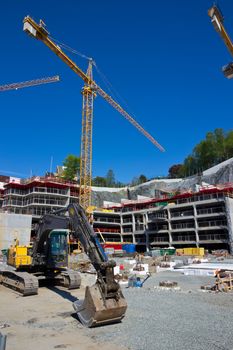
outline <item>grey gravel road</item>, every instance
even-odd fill
[[[196,276],[185,276],[178,272],[162,272],[154,275],[146,282],[143,288],[123,288],[123,292],[128,302],[128,308],[126,316],[120,324],[86,330],[86,334],[90,335],[94,340],[108,341],[125,346],[129,349],[134,350],[139,350],[156,349],[163,350],[167,349],[180,350],[233,350],[233,294],[229,293],[222,293],[204,292],[199,289],[201,285],[214,282],[214,278],[210,277]],[[182,290],[179,291],[171,291],[155,289],[154,286],[158,286],[161,280],[166,280],[177,281]]]

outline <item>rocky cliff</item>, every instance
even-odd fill
[[[92,203],[98,207],[102,207],[105,201],[110,202],[119,203],[123,200],[129,199],[136,200],[138,196],[143,196],[151,198],[159,197],[163,192],[167,193],[182,192],[190,190],[194,191],[194,192],[198,190],[198,186],[203,185],[203,183],[208,184],[214,185],[218,184],[233,183],[233,157],[205,171],[201,174],[193,176],[183,179],[160,179],[152,180],[137,186],[132,187],[118,188],[110,188],[92,187]]]

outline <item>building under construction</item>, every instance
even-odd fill
[[[106,210],[100,209],[93,212],[93,226],[99,237],[100,241],[120,243],[135,243],[137,251],[144,251],[160,247],[169,247],[182,248],[186,246],[192,247],[203,247],[209,250],[220,249],[227,249],[232,252],[233,248],[233,184],[227,184],[216,187],[203,187],[196,193],[187,192],[182,194],[138,201],[129,201],[114,207],[110,207]],[[32,215],[32,223],[36,224],[41,216],[51,211],[65,207],[69,204],[78,201],[79,195],[79,188],[77,184],[53,177],[34,177],[26,180],[18,180],[13,178],[6,183],[1,193],[2,205],[2,210],[9,213],[26,214]]]

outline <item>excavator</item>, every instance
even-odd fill
[[[98,240],[96,235],[86,216],[84,209],[78,203],[73,203],[64,208],[50,213],[43,216],[38,225],[35,241],[30,248],[29,256],[20,262],[9,252],[8,257],[8,263],[18,268],[14,269],[7,269],[0,271],[0,283],[12,288],[20,290],[25,295],[37,294],[38,285],[38,278],[52,279],[56,281],[60,284],[69,288],[77,288],[81,282],[80,275],[75,271],[64,269],[67,264],[68,253],[67,244],[67,235],[68,229],[72,231],[74,237],[79,239],[84,251],[88,256],[97,273],[96,283],[92,286],[86,287],[84,300],[78,300],[73,303],[73,307],[79,319],[83,325],[90,328],[99,325],[104,325],[121,321],[125,314],[127,308],[127,304],[121,290],[120,285],[114,280],[114,268],[116,265],[115,261],[108,259]]]
[[[36,230],[35,240],[28,245],[24,246],[19,245],[19,240],[15,239],[15,244],[10,247],[7,252],[7,268],[3,270],[0,270],[0,283],[19,292],[24,296],[34,295],[38,293],[39,282],[44,281],[65,287],[69,289],[75,289],[80,287],[81,281],[81,275],[76,271],[71,270],[67,268],[68,264],[68,242],[67,238],[69,231],[66,224],[63,219],[57,218],[54,221],[52,215],[48,214],[41,218]]]

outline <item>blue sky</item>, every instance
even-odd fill
[[[1,123],[0,156],[0,174],[43,175],[50,167],[51,155],[53,159],[53,170],[69,154],[80,154],[81,117],[82,98],[80,91],[83,85],[82,80],[41,42],[28,37],[22,30],[22,21],[25,15],[31,15],[37,22],[41,17],[46,24],[51,36],[88,56],[93,57],[102,73],[108,78],[114,88],[127,103],[122,106],[128,111],[132,112],[137,121],[166,149],[166,153],[161,152],[100,97],[96,98],[94,108],[93,141],[93,175],[105,176],[109,168],[113,170],[118,181],[129,182],[135,176],[144,174],[149,178],[161,175],[166,175],[171,165],[182,162],[207,132],[219,127],[227,131],[232,129],[232,103],[233,81],[225,79],[220,69],[232,59],[220,37],[216,33],[207,14],[208,8],[212,5],[212,1],[206,0],[189,1],[185,0],[98,0],[81,1],[77,0],[50,0],[37,2],[29,0],[9,0],[1,2],[1,84],[34,79],[59,74],[62,82],[12,91],[8,91],[0,93]],[[225,17],[226,27],[233,38],[233,1],[221,0],[219,4]],[[87,61],[81,57],[67,53],[84,71],[87,67]],[[108,92],[107,88],[98,73],[94,70],[94,78],[101,87]]]

